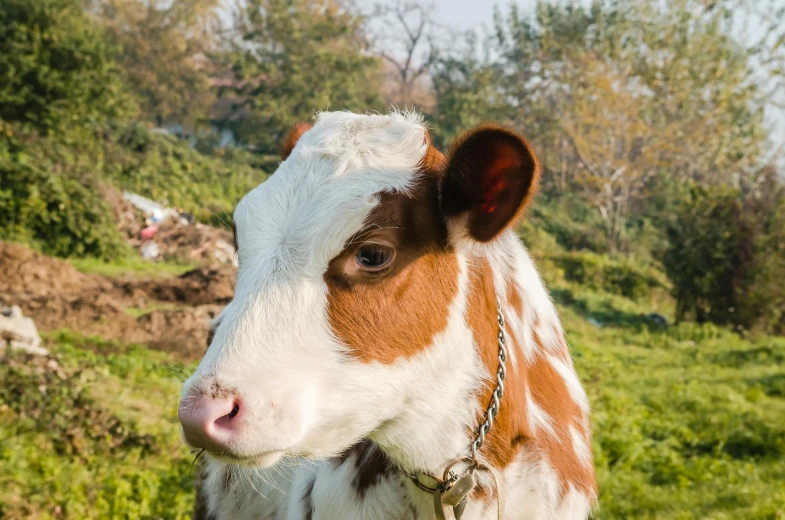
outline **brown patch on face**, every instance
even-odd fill
[[[593,468],[583,466],[573,448],[570,426],[575,427],[588,442],[589,436],[584,427],[584,414],[572,397],[563,379],[548,360],[540,354],[531,365],[519,353],[517,369],[508,362],[505,389],[500,411],[482,449],[484,456],[497,468],[505,468],[522,448],[544,458],[554,469],[564,490],[570,485],[587,494],[596,493],[596,481]],[[490,401],[498,365],[496,306],[496,292],[490,265],[484,258],[472,273],[469,295],[468,320],[478,346],[481,358],[488,371],[490,381],[488,387],[481,395],[481,405],[484,409]],[[556,434],[555,438],[539,430],[535,436],[529,426],[526,393],[528,388],[533,400],[551,417]],[[521,315],[524,303],[515,284],[507,283],[507,307],[503,309],[507,315]],[[515,349],[522,354],[522,346],[510,327],[506,327],[508,349]],[[534,324],[534,339],[540,346],[538,351],[546,352],[537,332],[538,326]],[[566,343],[563,349],[568,358]]]
[[[431,344],[433,336],[446,328],[449,308],[458,291],[458,259],[448,244],[446,227],[438,207],[438,171],[426,170],[409,193],[381,193],[379,204],[371,213],[363,229],[349,240],[343,252],[331,261],[325,276],[328,289],[328,315],[334,333],[349,346],[354,356],[365,362],[377,361],[388,364],[416,354]],[[387,244],[395,250],[395,257],[389,268],[380,273],[370,273],[358,268],[356,255],[361,246],[378,243]],[[430,160],[432,164],[439,159],[434,155]]]
[[[281,159],[286,160],[303,134],[312,128],[311,123],[300,121],[294,127],[284,139],[281,145]]]

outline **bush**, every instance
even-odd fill
[[[116,229],[111,208],[101,197],[99,187],[108,184],[192,211],[199,220],[216,225],[230,225],[233,207],[243,195],[266,179],[267,175],[258,166],[273,169],[273,160],[238,150],[214,152],[221,157],[201,154],[183,142],[169,135],[157,133],[139,125],[124,127],[103,127],[47,137],[0,121],[0,239],[26,242],[49,255],[64,257],[92,257],[107,260],[115,259],[128,251]]]
[[[52,151],[45,140],[36,140],[32,147],[12,139],[0,140],[0,239],[22,241],[27,242],[49,255],[65,257],[70,256],[83,256],[110,259],[118,257],[125,249],[121,237],[117,232],[110,207],[100,197],[96,188],[97,178],[81,170],[82,175],[69,176],[58,172],[74,167],[78,162],[72,153],[67,152],[60,156],[50,157],[41,150]]]
[[[677,301],[676,318],[731,325],[738,330],[761,330],[779,333],[785,332],[785,292],[782,285],[785,273],[785,188],[774,175],[763,184],[764,190],[745,190],[726,187],[704,188],[691,186],[679,202],[667,229],[669,243],[663,258],[665,268],[674,285],[674,295]]]
[[[128,113],[131,108],[129,96],[123,92],[122,74],[114,61],[116,49],[108,43],[101,28],[88,18],[79,0],[3,0],[0,4],[0,119],[30,124],[41,130],[47,131],[89,121],[114,119]]]
[[[104,164],[102,176],[116,186],[171,205],[190,209],[200,220],[216,224],[222,220],[230,224],[233,207],[245,194],[267,178],[265,171],[273,171],[280,158],[255,155],[239,149],[215,150],[212,155],[203,154],[192,148],[186,143],[170,135],[153,131],[141,125],[132,125],[127,127],[106,128],[99,137]]]
[[[586,252],[575,252],[556,256],[555,261],[558,266],[563,269],[565,278],[589,288],[620,295],[632,299],[647,297],[654,288],[663,287],[663,283],[653,268],[639,264],[631,259],[622,259]]]

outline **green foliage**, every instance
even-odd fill
[[[32,146],[20,139],[0,139],[0,239],[28,242],[47,254],[57,256],[81,256],[114,259],[126,250],[120,236],[116,231],[111,210],[98,194],[97,185],[99,181],[85,166],[79,152],[65,147],[51,147],[47,139],[35,140]],[[71,170],[73,174],[65,175],[63,170]]]
[[[0,4],[0,119],[29,123],[42,130],[60,129],[77,123],[118,118],[127,114],[131,108],[124,90],[122,74],[115,63],[116,49],[104,39],[102,30],[84,13],[79,0],[3,0]]]
[[[249,0],[243,10],[240,30],[243,38],[230,59],[234,73],[234,86],[228,89],[241,99],[242,112],[239,120],[227,122],[240,140],[263,152],[276,154],[285,135],[298,121],[312,119],[315,112],[322,110],[352,110],[361,112],[382,109],[377,79],[379,64],[377,59],[365,52],[359,16],[335,2],[324,0]]]
[[[72,258],[68,260],[79,272],[90,274],[98,274],[111,277],[126,277],[130,276],[149,279],[166,278],[180,275],[197,267],[194,263],[182,263],[158,261],[154,263],[143,259],[135,251],[133,254],[115,259],[110,262],[94,258]]]
[[[577,318],[570,307],[561,309],[580,376],[586,384],[593,410],[594,450],[600,484],[600,508],[597,518],[714,518],[781,519],[785,502],[785,423],[785,401],[779,393],[785,374],[782,361],[785,357],[785,342],[780,338],[761,338],[754,343],[713,325],[682,324],[668,329],[630,328],[618,321],[599,328]],[[595,316],[604,311],[589,299],[587,314]],[[618,314],[634,314],[634,305]],[[648,312],[643,306],[637,312]]]
[[[563,269],[565,278],[586,287],[620,295],[633,300],[648,297],[652,289],[663,287],[663,282],[656,271],[650,267],[640,264],[629,258],[617,257],[611,257],[588,252],[574,252],[561,255],[555,259],[556,264]]]
[[[492,63],[488,63],[488,55],[481,56],[475,34],[470,32],[465,34],[465,48],[454,49],[453,52],[441,55],[432,67],[431,76],[436,103],[429,118],[432,122],[432,136],[434,145],[443,149],[450,145],[460,133],[474,126],[488,121],[507,122],[511,115],[498,87],[499,71]]]
[[[663,260],[668,275],[674,283],[674,294],[677,303],[676,314],[678,319],[693,317],[700,322],[707,321],[720,324],[730,324],[741,330],[761,329],[780,333],[784,332],[785,297],[781,282],[785,274],[785,247],[782,242],[785,223],[785,189],[774,176],[765,185],[765,189],[754,189],[746,193],[741,190],[721,187],[706,189],[692,185],[683,196],[668,224],[667,232],[669,241]]]
[[[215,46],[217,36],[211,29],[216,20],[219,0],[178,0],[174,2],[166,0],[85,0],[100,17],[113,41],[122,49],[116,59],[128,77],[127,85],[138,100],[141,116],[159,126],[166,124],[179,124],[191,129],[202,118],[206,117],[215,98],[210,82],[210,73],[214,72],[209,57]]]
[[[215,152],[222,155],[204,155],[189,147],[187,143],[138,125],[123,127],[99,127],[94,131],[61,136],[43,137],[34,132],[19,132],[17,126],[1,126],[0,152],[0,239],[26,242],[47,254],[64,257],[88,257],[115,261],[128,256],[129,251],[117,230],[111,209],[101,196],[100,185],[107,184],[191,210],[198,219],[217,225],[231,225],[231,210],[241,197],[264,180],[266,175],[259,167],[271,170],[274,161],[239,150]]]
[[[193,505],[191,457],[180,441],[172,397],[178,390],[177,368],[166,370],[163,355],[139,347],[120,345],[67,333],[52,335],[54,359],[50,360],[9,352],[0,363],[0,439],[0,516],[11,518],[114,518],[147,519],[158,518],[189,519]]]
[[[213,217],[231,223],[231,212],[242,196],[265,180],[267,175],[261,168],[269,172],[277,165],[278,159],[255,155],[241,150],[217,150],[214,156],[202,154],[172,136],[152,131],[140,124],[107,131],[103,136],[101,154],[104,164],[102,175],[118,187],[160,201],[166,201],[170,206],[188,208],[202,221],[212,221]]]

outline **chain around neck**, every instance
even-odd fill
[[[452,470],[457,465],[461,463],[468,463],[467,471],[472,471],[485,466],[480,462],[478,453],[493,425],[495,419],[498,414],[505,387],[507,353],[504,315],[502,311],[500,300],[497,295],[497,317],[498,331],[497,335],[498,353],[498,366],[496,376],[496,385],[485,413],[485,421],[477,428],[477,434],[470,446],[469,454],[452,460],[445,469],[441,478],[423,472],[413,473],[401,471],[421,489],[430,493],[438,493],[449,487],[458,477]],[[419,475],[428,477],[437,483],[437,487],[433,488],[427,486],[420,480]]]

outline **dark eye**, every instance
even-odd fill
[[[380,245],[364,245],[356,252],[356,260],[360,267],[367,270],[376,271],[384,270],[392,261],[394,256],[394,251],[391,247]]]

